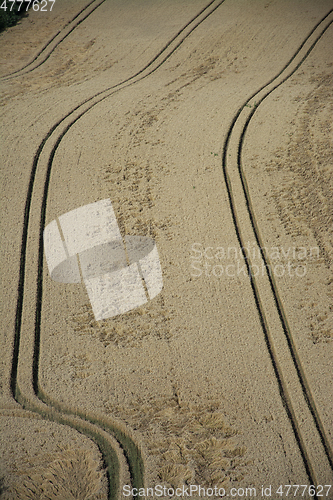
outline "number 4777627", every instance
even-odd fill
[[[45,12],[50,11],[51,13],[53,7],[56,0],[3,0],[0,6],[0,9],[12,11],[15,4],[18,4],[17,12],[24,11],[22,10],[28,11],[31,4],[34,11],[38,11]]]
[[[282,497],[293,496],[295,497],[298,493],[298,498],[301,496],[307,498],[316,496],[317,497],[328,497],[328,495],[332,485],[284,485],[280,485],[276,491],[276,494]]]

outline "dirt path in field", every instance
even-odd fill
[[[1,34],[2,154],[1,266],[3,270],[1,358],[1,486],[4,499],[41,498],[43,490],[52,498],[123,498],[132,488],[152,488],[165,485],[164,499],[193,485],[215,489],[214,496],[258,496],[287,494],[280,485],[315,484],[318,493],[333,499],[333,491],[319,486],[332,484],[332,341],[333,335],[332,226],[332,117],[333,18],[330,1],[216,1],[56,1],[51,12],[31,12],[20,24]],[[163,275],[163,290],[153,300],[124,314],[96,322],[85,285],[54,282],[50,277],[42,246],[43,228],[64,213],[109,197],[123,238],[135,235],[151,237],[156,242]],[[293,488],[294,499],[305,497]]]

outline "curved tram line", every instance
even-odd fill
[[[278,75],[251,96],[237,112],[230,126],[224,142],[222,166],[228,194],[230,208],[238,240],[247,268],[254,297],[265,339],[278,384],[281,397],[289,419],[311,484],[315,485],[324,484],[317,479],[324,475],[329,483],[333,469],[333,454],[298,355],[274,278],[268,271],[271,267],[268,257],[265,253],[255,216],[244,171],[242,165],[242,153],[245,135],[252,118],[261,102],[295,73],[333,22],[332,9],[313,29]],[[260,252],[266,271],[264,285],[257,283],[251,271],[251,261],[245,250],[245,241],[256,241],[256,253]],[[272,309],[275,309],[277,322],[280,323],[280,333],[273,325],[269,327],[267,317],[271,317]],[[298,416],[310,421],[308,427],[302,422],[304,432],[307,436],[307,444],[303,439],[300,427],[301,418],[297,418],[295,409],[298,405]],[[293,379],[286,374],[286,366],[293,371]],[[316,455],[311,446],[312,442],[317,450]],[[289,365],[283,358],[289,356]],[[294,385],[298,386],[299,390],[294,390]],[[236,194],[236,187],[241,194]],[[266,314],[269,309],[270,315]]]
[[[117,453],[112,447],[108,435],[114,436],[125,456],[131,477],[132,486],[137,488],[144,487],[144,469],[141,451],[132,439],[121,430],[100,418],[85,413],[81,411],[74,411],[52,400],[42,391],[39,385],[39,363],[42,301],[43,293],[43,232],[45,224],[47,200],[53,160],[63,137],[78,120],[93,107],[122,89],[136,83],[152,74],[165,62],[194,30],[225,1],[212,0],[177,33],[155,57],[142,69],[134,75],[118,84],[98,93],[87,99],[73,109],[50,129],[40,144],[34,157],[26,199],[22,237],[19,278],[11,375],[11,391],[14,398],[23,408],[39,414],[46,419],[73,427],[89,437],[96,443],[100,450],[107,468],[109,488],[109,499],[116,499],[119,489],[119,461]],[[28,244],[28,233],[32,207],[32,201],[36,176],[45,174],[43,199],[41,204],[38,255],[38,273],[36,283],[36,299],[33,360],[32,373],[32,387],[34,395],[38,398],[39,402],[34,402],[26,395],[21,392],[18,384],[18,380],[23,309],[25,286],[26,263]],[[57,138],[48,159],[46,173],[41,172],[40,161],[41,154],[48,143],[57,133]],[[63,130],[57,130],[64,126]]]
[[[1,77],[1,80],[6,80],[23,75],[32,71],[39,67],[50,57],[52,53],[74,30],[76,28],[100,6],[106,0],[102,0],[98,3],[94,0],[92,0],[80,11],[59,31],[50,39],[32,60],[32,61],[21,68],[20,69],[8,74]],[[95,3],[97,4],[73,25],[74,21],[85,11]],[[67,27],[67,33],[63,33]]]

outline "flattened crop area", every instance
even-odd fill
[[[51,12],[33,11],[18,25],[0,35],[2,49],[2,158],[1,265],[3,272],[1,358],[1,492],[3,499],[110,499],[159,496],[157,486],[165,489],[163,498],[172,497],[196,484],[217,497],[250,495],[304,498],[333,498],[332,379],[331,369],[333,329],[332,290],[332,116],[333,14],[329,1],[237,1],[56,1]],[[125,250],[122,262],[114,256],[119,244],[104,243],[112,221],[112,231]],[[130,248],[130,240],[139,246],[137,263]],[[51,241],[44,245],[44,227],[50,227]],[[84,237],[100,244],[92,252]],[[110,293],[117,306],[107,307]],[[120,284],[110,275],[116,270]],[[50,258],[56,273],[49,271]],[[193,499],[201,495],[193,488]]]

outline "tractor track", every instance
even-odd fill
[[[141,70],[131,77],[116,85],[94,95],[77,106],[53,126],[41,142],[34,157],[26,202],[22,238],[20,269],[11,378],[11,391],[15,399],[26,409],[41,415],[46,419],[59,422],[79,430],[95,441],[100,449],[109,471],[109,498],[116,498],[119,485],[117,479],[110,476],[112,465],[116,460],[116,452],[110,450],[113,445],[109,439],[110,434],[116,438],[125,455],[131,475],[132,485],[138,487],[144,484],[143,469],[135,473],[135,464],[131,463],[130,454],[138,452],[138,459],[142,460],[139,450],[133,441],[133,450],[121,443],[123,439],[122,432],[111,427],[100,418],[75,411],[58,404],[50,399],[41,389],[38,382],[40,335],[43,288],[43,232],[45,224],[47,199],[53,160],[63,138],[72,126],[86,113],[96,105],[124,88],[134,84],[147,77],[159,68],[197,27],[223,3],[213,0],[200,12]],[[330,11],[314,28],[279,74],[249,98],[237,112],[228,131],[223,147],[223,171],[227,188],[231,212],[238,240],[242,250],[247,239],[244,235],[250,229],[259,249],[266,267],[270,265],[267,257],[262,250],[263,246],[255,217],[241,160],[242,152],[246,131],[255,112],[262,101],[297,70],[332,23]],[[332,471],[332,452],[296,350],[274,279],[267,271],[267,282],[263,287],[258,285],[250,271],[251,263],[243,250],[244,258],[248,269],[254,298],[260,319],[267,347],[279,386],[281,397],[293,429],[304,463],[311,484],[319,484],[317,479],[318,473],[314,468],[314,459],[302,436],[303,428],[299,424],[299,411],[294,409],[293,398],[290,394],[290,382],[284,378],[284,367],[280,359],[280,353],[285,349],[272,333],[267,320],[267,311],[272,305],[266,303],[266,293],[268,289],[278,317],[294,370],[293,381],[296,379],[304,399],[302,410],[306,407],[311,416],[312,426],[318,436],[311,438],[318,448],[319,440],[320,456],[325,456]],[[32,199],[37,172],[40,168],[40,157],[51,141],[54,145],[49,153],[45,175],[43,196],[39,222],[38,273],[36,291],[36,314],[35,318],[32,378],[32,393],[36,396],[34,403],[19,390],[18,380],[19,360],[25,283],[28,234]],[[235,187],[240,181],[244,198],[241,202],[246,208],[245,224],[242,216],[237,215],[240,203],[234,195]],[[43,60],[36,66],[29,68],[52,42],[50,41],[30,65],[2,79],[18,76],[25,69],[31,71],[42,64],[56,47],[53,47]],[[101,4],[103,0],[71,29],[71,32]],[[254,101],[256,97],[256,107],[249,111],[246,106]],[[56,45],[60,44],[70,33],[67,33]],[[95,2],[91,2],[84,10]],[[71,22],[78,17],[82,10]],[[239,179],[234,180],[236,174]],[[232,158],[228,159],[230,153]]]
[[[28,73],[39,67],[50,57],[53,52],[74,30],[76,28],[93,13],[105,0],[97,1],[98,0],[93,0],[81,10],[56,33],[44,46],[32,60],[32,61],[20,69],[1,77],[1,80],[5,81]],[[92,8],[86,13],[84,12],[92,6]]]
[[[39,145],[33,159],[24,212],[24,220],[22,234],[20,265],[16,311],[10,387],[13,398],[26,410],[39,414],[42,418],[72,427],[91,438],[99,448],[107,468],[110,500],[117,498],[121,479],[125,478],[127,468],[130,474],[132,486],[137,488],[144,487],[144,467],[141,450],[130,436],[115,424],[100,417],[67,407],[54,401],[44,393],[39,383],[39,362],[43,289],[43,236],[50,179],[54,157],[63,138],[73,125],[92,108],[117,92],[146,78],[158,69],[177,49],[194,30],[225,1],[212,0],[179,31],[147,65],[131,77],[86,99],[51,127]],[[26,68],[28,72],[43,64],[57,46],[84,20],[106,0],[102,0],[60,39],[42,61],[37,61],[38,55],[33,62],[38,62],[37,66],[30,68],[31,63]],[[34,276],[26,266],[28,254],[39,256]],[[25,301],[29,303],[35,302],[35,318],[25,317],[24,305]],[[28,237],[34,225],[30,221],[38,217],[39,238],[35,240]],[[40,176],[43,187],[42,196],[35,194],[37,181]],[[28,363],[30,367],[31,379],[27,380],[23,373]],[[4,78],[18,77],[24,69]],[[50,41],[39,54],[40,56],[49,45]],[[122,461],[121,451],[126,459]],[[24,352],[24,356],[20,354],[20,350]],[[95,3],[91,2],[86,8]]]
[[[333,453],[313,397],[296,348],[274,277],[270,271],[271,266],[261,238],[242,162],[242,154],[246,132],[259,105],[276,89],[295,73],[305,60],[333,22],[332,9],[312,30],[288,62],[278,74],[256,92],[240,107],[235,115],[226,135],[223,146],[222,167],[228,195],[229,204],[237,237],[246,265],[256,306],[270,357],[278,384],[281,397],[296,439],[310,483],[316,485],[331,482],[333,469]],[[264,279],[259,282],[251,271],[251,261],[245,250],[245,241],[256,241],[256,255],[261,255],[265,270]]]

